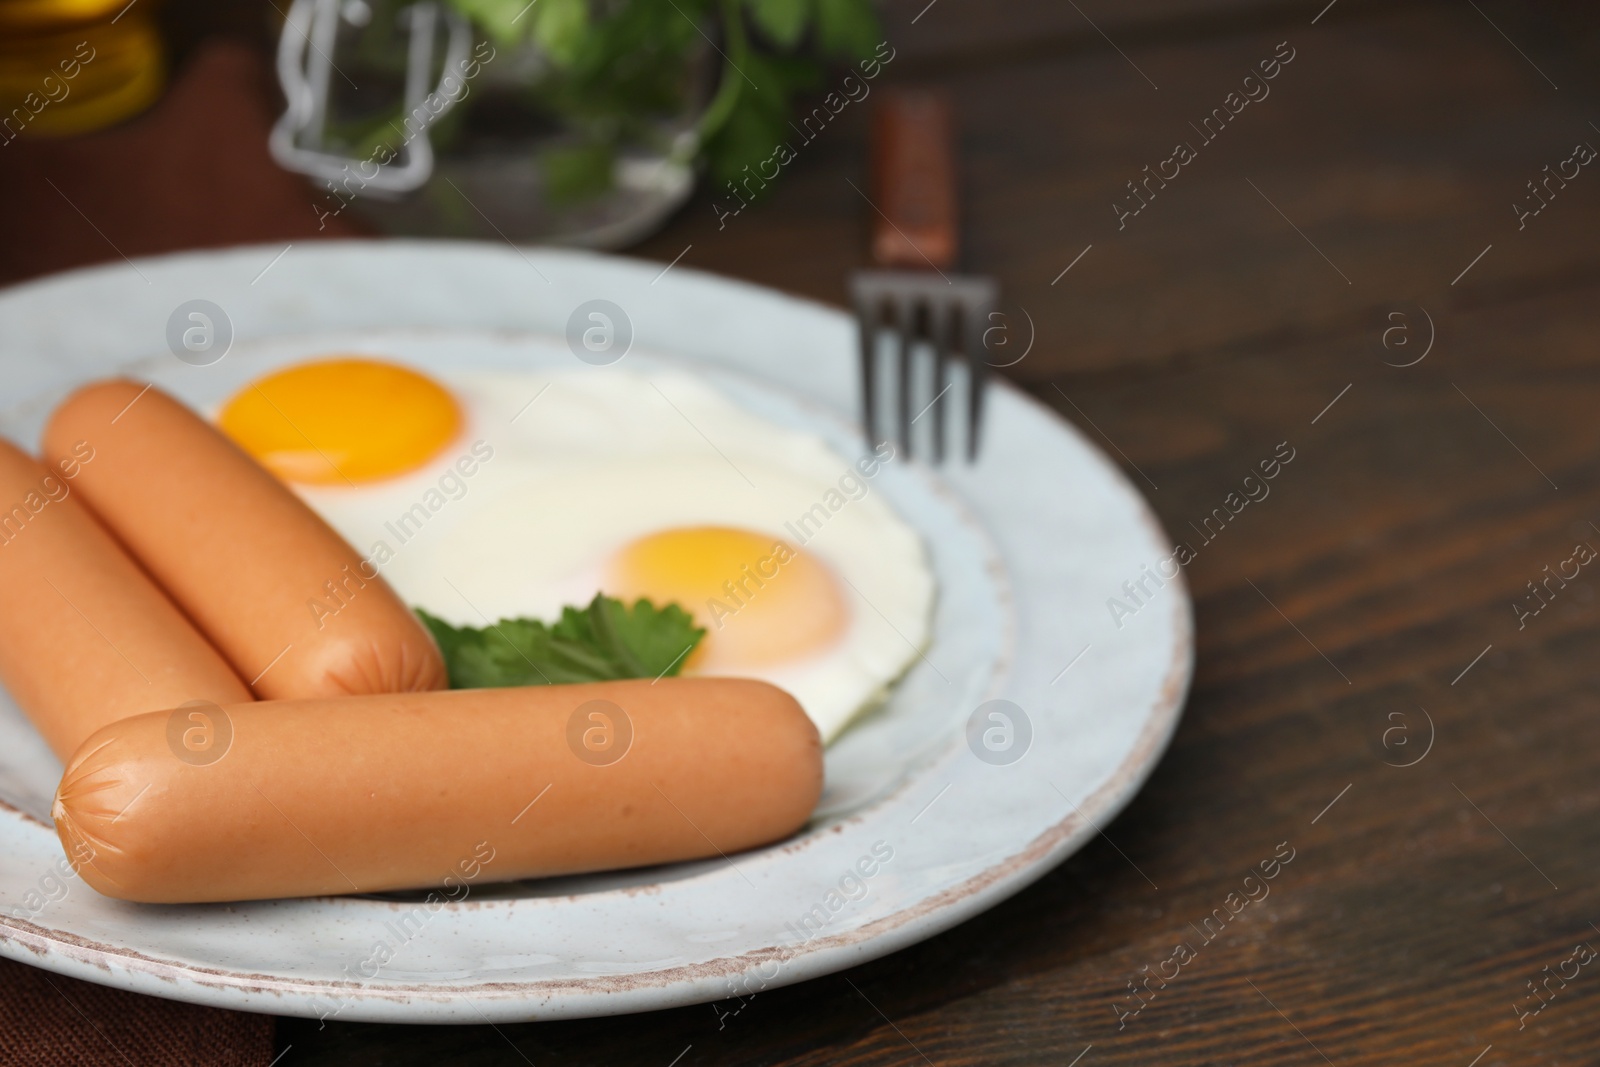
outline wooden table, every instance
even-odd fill
[[[898,54],[886,77],[948,86],[961,114],[969,267],[999,276],[1020,345],[1029,316],[1038,336],[1011,376],[1101,443],[1143,489],[1175,538],[1186,538],[1283,441],[1296,453],[1265,499],[1244,508],[1186,569],[1197,606],[1198,670],[1182,726],[1148,786],[1100,838],[1014,899],[944,935],[851,972],[729,1004],[582,1022],[451,1029],[280,1020],[282,1066],[425,1063],[667,1065],[932,1064],[1434,1064],[1455,1067],[1594,1062],[1600,1052],[1600,973],[1578,965],[1575,946],[1600,944],[1600,616],[1582,546],[1600,548],[1599,174],[1589,165],[1535,200],[1527,186],[1600,138],[1594,95],[1600,24],[1592,13],[1485,0],[1465,4],[1182,0],[1138,4],[897,0],[888,13]],[[6,277],[175,247],[313,236],[301,189],[267,169],[260,141],[272,107],[245,52],[202,51],[159,112],[134,127],[1,163],[0,271]],[[845,179],[860,175],[865,125],[857,108],[805,150],[770,199],[720,228],[707,191],[639,252],[841,303],[845,273],[864,260],[864,205]],[[1294,853],[1270,890],[1208,943],[1198,929],[1279,846]],[[1211,141],[1195,129],[1260,63],[1293,54]],[[1196,155],[1134,201],[1126,184],[1163,167],[1181,141]],[[1197,953],[1173,981],[1147,980],[1183,941]],[[158,143],[205,167],[186,174],[147,161]],[[1041,469],[1039,493],[1072,493]]]

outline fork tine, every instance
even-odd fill
[[[934,462],[943,464],[945,452],[945,422],[944,407],[941,402],[948,372],[948,352],[952,335],[952,321],[958,313],[953,305],[931,306],[929,312],[930,323],[929,336],[933,349],[934,372],[932,381],[933,433]]]
[[[967,279],[967,291],[964,296],[963,305],[967,328],[964,339],[969,371],[968,462],[976,462],[981,439],[985,396],[991,373],[985,341],[991,319],[997,316],[998,300],[998,285],[992,278],[976,277]]]
[[[988,365],[985,358],[986,352],[982,342],[987,316],[987,309],[968,306],[963,308],[964,326],[964,348],[969,370],[968,396],[969,400],[968,425],[968,462],[974,462],[977,458],[980,435],[984,394],[988,377]]]
[[[876,394],[877,339],[881,307],[874,301],[857,297],[857,317],[860,334],[860,365],[863,426],[870,450],[876,450],[881,440],[877,431]]]
[[[938,281],[913,272],[862,271],[852,277],[851,290],[857,314],[860,340],[862,423],[870,448],[894,438],[908,460],[914,451],[914,424],[933,407],[931,454],[933,462],[942,464],[948,450],[945,439],[954,422],[941,407],[943,394],[955,385],[954,361],[965,361],[968,378],[966,412],[969,463],[978,455],[989,370],[982,336],[998,303],[998,288],[993,279],[960,275]],[[920,380],[915,371],[923,342],[932,350],[932,386],[926,406],[918,403]],[[885,329],[895,336],[898,360],[878,352]],[[898,428],[888,426],[885,420],[898,420]],[[892,387],[885,377],[895,373]],[[883,365],[894,362],[893,372]]]
[[[896,302],[896,326],[899,336],[899,357],[897,409],[898,434],[904,457],[909,460],[913,453],[911,441],[911,402],[913,390],[913,348],[916,332],[917,304],[908,298]]]

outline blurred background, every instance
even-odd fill
[[[1195,167],[1164,197],[1162,235],[1120,233],[1113,205],[1283,39],[1367,31],[1359,51],[1318,47],[1227,137],[1231,171],[1309,173],[1299,225],[1328,227],[1363,250],[1407,238],[1383,267],[1397,283],[1420,242],[1451,235],[1481,195],[1513,196],[1546,160],[1532,158],[1581,103],[1600,37],[1592,4],[1336,3],[1313,29],[1302,0],[1158,0],[1087,7],[1029,0],[979,6],[960,0],[750,0],[731,21],[722,0],[586,3],[581,0],[441,0],[431,21],[427,90],[441,82],[454,19],[469,20],[474,70],[453,105],[424,131],[439,159],[424,187],[398,196],[329,176],[406,141],[412,5],[383,0],[324,2],[335,26],[314,25],[316,4],[277,0],[0,0],[0,196],[0,280],[9,281],[109,258],[255,241],[387,233],[561,241],[671,257],[696,242],[686,261],[842,302],[844,270],[862,257],[867,207],[843,179],[863,173],[868,109],[849,97],[823,136],[801,123],[853,70],[866,92],[888,83],[937,84],[956,99],[968,265],[999,275],[1014,303],[1055,306],[1048,334],[1072,345],[1075,362],[1118,361],[1128,341],[1167,336],[1203,347],[1249,323],[1259,333],[1326,313],[1295,293],[1300,277],[1255,244],[1255,206],[1212,197],[1217,183],[1243,184],[1217,164]],[[303,153],[296,174],[268,153],[269,134],[287,110],[278,64],[281,38],[299,46],[297,64],[323,85],[317,115],[295,137]],[[755,233],[728,183],[757,171],[785,138],[795,150],[753,208],[770,228]],[[1070,292],[1048,286],[1075,251],[1115,232],[1133,254],[1102,244],[1106,264]],[[856,70],[882,40],[892,58],[871,81]],[[1148,283],[1185,262],[1197,268],[1159,292]],[[1540,118],[1531,126],[1520,108],[1537,99]],[[284,30],[292,7],[306,26]]]
[[[1535,625],[1515,625],[1525,584],[1600,526],[1594,306],[1600,296],[1600,105],[1600,4],[1495,0],[881,0],[450,0],[404,7],[381,0],[0,0],[0,282],[185,249],[261,243],[263,267],[304,241],[402,234],[570,243],[713,271],[844,306],[849,272],[867,263],[873,208],[863,193],[873,108],[889,85],[939,88],[954,108],[963,269],[996,277],[1019,358],[1001,371],[1103,446],[1174,531],[1207,512],[1279,440],[1301,449],[1292,478],[1185,572],[1197,601],[1198,670],[1184,722],[1153,780],[1103,837],[1013,900],[945,935],[849,973],[766,994],[729,1030],[705,1006],[622,1020],[451,1030],[264,1021],[208,1062],[359,1063],[763,1063],[1057,1063],[1192,1063],[1579,1063],[1600,1051],[1600,980],[1578,981],[1526,1031],[1509,1007],[1590,928],[1600,853],[1600,723],[1593,649],[1600,627],[1587,577]],[[1172,995],[1163,1024],[1123,1036],[1108,1009],[1128,976],[1169,950],[1178,917],[1205,913],[1269,844],[1288,838],[1305,852],[1265,921],[1207,960],[1211,976]],[[1439,719],[1439,747],[1415,770],[1392,770],[1392,713],[1417,706]],[[73,984],[76,1016],[43,990],[68,1027],[89,1017],[126,1041],[127,997]],[[176,1025],[207,1033],[222,1014],[172,1006]]]
[[[846,270],[863,259],[869,207],[861,198],[870,92],[887,84],[937,85],[956,105],[966,267],[995,275],[1067,367],[1103,366],[1327,323],[1343,294],[1307,280],[1317,268],[1281,239],[1278,205],[1332,257],[1372,256],[1363,281],[1422,300],[1449,287],[1428,257],[1473,255],[1461,229],[1518,196],[1563,143],[1586,130],[1584,85],[1600,47],[1600,14],[1589,4],[1334,3],[1321,15],[1301,0],[1158,0],[1087,7],[1035,0],[979,5],[960,0],[615,0],[441,0],[437,7],[382,0],[0,0],[0,282],[90,263],[185,248],[387,233],[542,241],[624,249],[668,261],[693,244],[683,262],[843,303]],[[1321,38],[1214,147],[1198,123],[1284,39],[1294,52],[1310,32]],[[356,174],[384,153],[417,156],[412,113],[423,89],[448,104],[421,132],[434,157],[419,188],[390,193]],[[1183,137],[1205,154],[1137,221],[1117,212]],[[1505,252],[1543,274],[1589,257],[1590,234],[1569,222],[1540,247]],[[286,126],[282,44],[318,99],[276,154],[267,148],[275,124]],[[1076,253],[1099,238],[1100,249],[1070,288],[1051,283]],[[456,22],[466,23],[459,92],[447,81]],[[406,83],[417,40],[427,37],[420,84]],[[430,9],[429,27],[412,26],[413,7]]]

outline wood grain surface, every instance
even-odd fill
[[[811,1065],[1413,1064],[1468,1067],[1600,1061],[1600,969],[1570,963],[1581,944],[1600,945],[1600,630],[1594,566],[1529,593],[1585,543],[1600,549],[1600,168],[1586,166],[1520,227],[1513,205],[1582,141],[1600,148],[1596,83],[1600,20],[1575,4],[1174,1],[1157,4],[894,2],[885,10],[899,54],[884,78],[947,88],[958,108],[967,266],[1000,278],[1014,343],[1033,347],[1008,374],[1094,437],[1143,489],[1173,536],[1197,547],[1187,573],[1197,604],[1198,669],[1184,721],[1148,786],[1096,841],[1020,895],[946,934],[850,972],[728,1003],[615,1019],[492,1027],[420,1028],[280,1020],[280,1064]],[[842,304],[847,272],[865,262],[868,207],[859,196],[867,115],[853,107],[800,155],[768,200],[719,226],[708,187],[638,253]],[[0,164],[0,270],[9,278],[113,255],[38,180],[65,173],[60,149]],[[207,233],[189,223],[167,242],[87,176],[105,234],[139,250],[302,235],[310,211],[255,214],[218,190],[195,194]],[[1211,143],[1192,129],[1285,41],[1295,56]],[[1285,441],[1295,459],[1209,542],[1196,529]],[[1197,156],[1121,226],[1112,206],[1183,140]],[[255,114],[202,109],[180,126],[253,143],[274,103]],[[162,111],[104,141],[162,128]],[[1292,855],[1265,884],[1258,872],[1273,855]],[[1074,492],[1040,469],[1040,493]],[[19,222],[18,203],[55,215]]]

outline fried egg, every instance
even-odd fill
[[[286,482],[377,567],[404,600],[454,624],[481,627],[507,617],[555,618],[564,605],[584,606],[595,594],[681,605],[707,633],[683,664],[681,673],[759,678],[785,688],[800,701],[827,742],[882,698],[929,641],[934,582],[921,540],[884,500],[873,481],[894,455],[888,445],[855,461],[841,456],[816,436],[781,426],[743,410],[696,377],[678,371],[638,373],[607,367],[524,373],[453,370],[437,379],[397,363],[365,357],[338,357],[291,366],[246,385],[217,414],[222,430]]]

